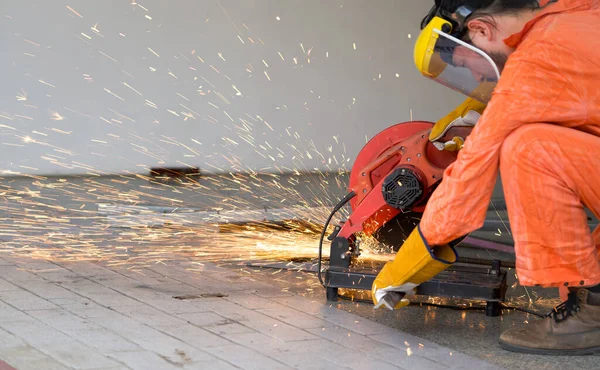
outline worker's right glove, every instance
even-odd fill
[[[430,133],[429,139],[438,150],[459,151],[462,147],[466,138],[458,137],[454,137],[450,140],[442,141],[441,140],[452,127],[473,127],[477,122],[485,109],[486,105],[472,98],[467,98],[462,104],[449,114],[437,122]]]
[[[372,296],[375,308],[386,307],[391,310],[397,309],[409,305],[409,300],[404,297],[413,293],[420,284],[433,278],[456,262],[458,256],[455,249],[449,245],[430,247],[422,235],[419,225],[417,226],[404,243],[397,253],[393,261],[387,263],[376,277],[372,287]]]

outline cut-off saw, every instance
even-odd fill
[[[360,262],[361,247],[359,242],[368,236],[389,249],[390,254],[396,252],[417,225],[431,195],[442,180],[444,171],[457,157],[457,151],[440,150],[428,137],[435,123],[421,121],[411,121],[389,127],[372,138],[362,149],[356,158],[349,177],[348,194],[335,206],[322,231],[319,249],[318,270],[319,280],[326,289],[328,301],[338,300],[338,288],[370,291],[381,264]],[[501,269],[499,260],[459,259],[457,263],[428,282],[421,284],[417,289],[417,294],[438,297],[459,298],[486,302],[486,315],[498,316],[507,289],[506,272]],[[349,217],[335,226],[328,238],[330,242],[329,265],[322,269],[324,239],[333,216],[348,203],[351,210]],[[449,129],[439,141],[449,141],[456,137],[467,139],[473,126],[457,126]]]

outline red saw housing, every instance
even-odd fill
[[[457,157],[456,152],[440,151],[429,141],[429,134],[434,124],[430,122],[414,121],[397,124],[384,130],[371,139],[363,148],[357,156],[350,175],[349,187],[356,195],[350,202],[352,212],[350,216],[343,224],[337,236],[343,238],[350,239],[356,233],[361,231],[368,235],[372,235],[389,221],[403,212],[423,212],[428,198],[441,180],[444,171]],[[444,142],[456,136],[466,138],[473,127],[453,127],[439,141]]]

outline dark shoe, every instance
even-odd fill
[[[545,318],[520,327],[507,330],[500,337],[500,346],[508,351],[547,355],[584,355],[600,353],[600,294],[591,292],[585,288],[571,291],[567,301],[558,306]]]

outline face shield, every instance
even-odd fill
[[[452,24],[443,18],[433,17],[423,29],[415,45],[415,63],[420,72],[425,76],[445,86],[485,103],[489,102],[494,88],[500,77],[499,69],[490,57],[481,50],[449,34],[452,28]]]

